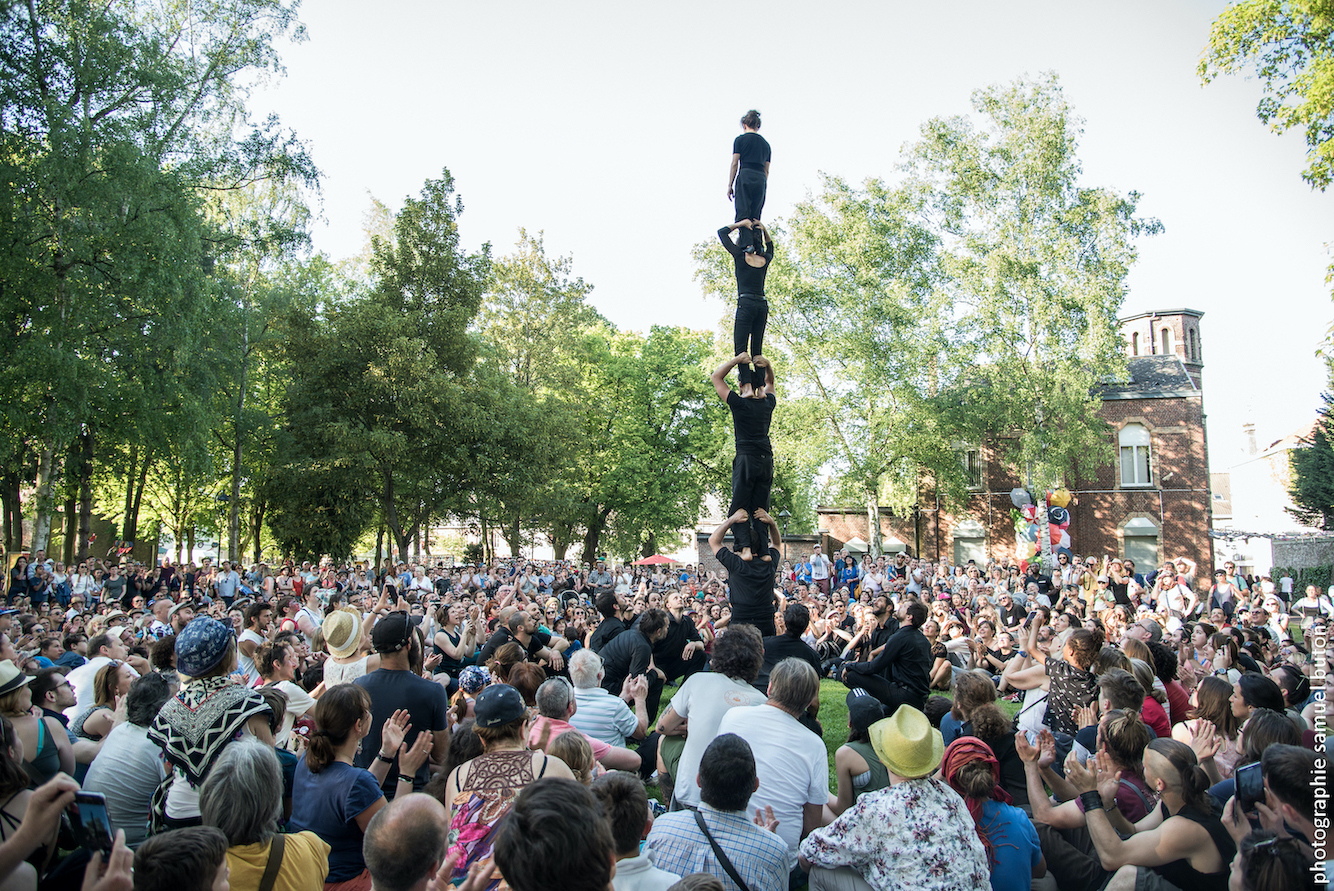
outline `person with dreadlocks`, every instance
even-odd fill
[[[1046,875],[1046,866],[1034,826],[1028,816],[1013,804],[1010,795],[999,785],[1000,771],[998,760],[990,747],[978,738],[967,736],[956,739],[945,749],[942,765],[942,778],[962,796],[987,854],[992,891],[1027,891],[1033,880]]]

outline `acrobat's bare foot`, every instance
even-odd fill
[[[772,562],[772,556],[766,553],[761,558],[763,562]]]
[[[744,547],[740,553],[740,558],[742,561],[749,562],[753,560],[753,554],[750,547]]]
[[[751,398],[753,394],[753,389],[751,385],[747,384],[741,388],[740,395],[744,398]]]

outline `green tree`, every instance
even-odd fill
[[[6,4],[0,11],[0,203],[0,318],[5,319],[3,382],[15,405],[5,420],[36,455],[34,547],[47,544],[60,459],[73,439],[83,438],[77,461],[79,500],[86,504],[91,491],[89,449],[99,443],[92,408],[105,398],[133,406],[138,376],[146,374],[169,401],[204,390],[190,359],[212,292],[207,283],[213,226],[204,219],[207,190],[231,190],[265,176],[315,178],[304,152],[271,120],[252,128],[245,115],[244,72],[278,69],[272,43],[295,29],[294,6],[275,0],[245,0],[156,7],[78,0]]]
[[[478,409],[473,374],[478,349],[470,331],[490,274],[489,245],[470,255],[460,247],[457,218],[463,209],[447,169],[441,178],[427,181],[419,197],[408,199],[394,221],[392,239],[374,238],[370,291],[327,302],[315,313],[291,311],[287,322],[289,343],[302,345],[306,355],[292,365],[290,385],[285,396],[285,424],[294,434],[283,449],[275,484],[266,490],[285,504],[274,503],[274,523],[307,510],[323,510],[348,548],[360,533],[347,535],[342,497],[367,490],[401,557],[406,559],[410,545],[430,519],[459,509],[474,479],[475,458],[487,445],[486,413]],[[322,474],[304,509],[283,494],[284,476],[297,473]]]
[[[1329,0],[1242,0],[1229,5],[1213,23],[1205,53],[1198,66],[1199,74],[1206,84],[1221,75],[1252,69],[1264,84],[1264,93],[1257,107],[1257,116],[1277,133],[1296,128],[1302,132],[1308,151],[1308,165],[1301,175],[1312,187],[1323,191],[1334,178],[1334,3]]]
[[[1303,525],[1326,530],[1334,530],[1334,396],[1327,392],[1323,397],[1324,403],[1312,432],[1304,441],[1303,446],[1290,452],[1292,476],[1289,493],[1294,503],[1287,511]]]

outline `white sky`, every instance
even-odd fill
[[[575,273],[596,287],[590,299],[616,325],[639,330],[658,323],[712,329],[729,309],[704,299],[692,276],[690,248],[732,217],[725,189],[731,142],[746,108],[760,108],[774,154],[765,218],[773,221],[818,187],[821,171],[859,182],[869,176],[893,177],[900,149],[929,117],[969,113],[969,94],[979,87],[1053,69],[1086,126],[1080,153],[1087,184],[1142,192],[1141,214],[1161,218],[1166,233],[1142,242],[1124,313],[1186,306],[1205,312],[1201,332],[1211,465],[1223,471],[1242,455],[1241,423],[1256,422],[1261,446],[1311,422],[1325,378],[1314,354],[1334,315],[1324,276],[1334,225],[1334,194],[1313,193],[1299,177],[1305,163],[1301,137],[1272,135],[1254,116],[1259,84],[1236,76],[1202,87],[1194,71],[1221,2],[956,2],[768,3],[747,7],[702,3],[483,2],[310,0],[301,9],[310,39],[283,51],[288,77],[254,96],[256,112],[274,111],[307,142],[325,177],[315,248],[337,259],[359,251],[368,193],[395,207],[448,166],[466,207],[460,225],[468,248],[490,241],[497,256],[512,251],[519,227],[545,232],[548,253],[572,255]]]

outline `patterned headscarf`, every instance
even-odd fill
[[[957,739],[945,749],[941,767],[943,777],[950,786],[963,797],[970,814],[973,818],[977,833],[987,853],[990,866],[993,870],[998,862],[994,844],[990,838],[989,827],[983,824],[983,808],[985,801],[993,799],[1008,804],[1012,804],[1012,798],[999,784],[999,765],[992,749],[977,737],[965,736]],[[988,799],[971,797],[964,792],[956,778],[959,771],[964,765],[981,760],[990,767],[993,780],[993,788]]]
[[[464,693],[474,695],[486,687],[490,680],[489,674],[482,666],[468,665],[460,672],[459,681],[459,686]]]

